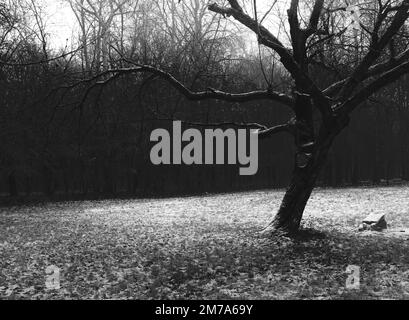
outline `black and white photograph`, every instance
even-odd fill
[[[0,0],[0,299],[4,301],[129,301],[149,303],[147,319],[212,319],[222,316],[231,319],[261,319],[261,303],[284,301],[409,300],[409,0]]]

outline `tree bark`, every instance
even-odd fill
[[[276,216],[268,229],[278,230],[286,234],[295,234],[300,228],[302,217],[313,190],[315,188],[318,177],[326,161],[329,150],[329,148],[324,148],[318,151],[318,157],[311,161],[310,165],[307,168],[303,169],[298,168],[296,163],[290,186],[285,195],[280,208]]]
[[[321,130],[320,136],[314,151],[307,165],[303,169],[296,159],[295,163],[295,167],[291,181],[290,186],[286,192],[280,208],[274,219],[268,227],[264,230],[263,234],[278,233],[288,235],[294,235],[299,231],[303,215],[307,204],[315,187],[320,174],[327,161],[328,155],[335,139],[343,129],[350,123],[348,118],[340,118],[333,121],[330,125],[324,126]]]

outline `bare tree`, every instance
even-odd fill
[[[257,1],[253,1],[254,14],[249,14],[237,0],[228,0],[226,5],[214,3],[207,7],[211,12],[233,19],[256,34],[260,45],[266,47],[278,56],[281,64],[292,80],[292,89],[288,92],[275,92],[271,86],[265,89],[242,93],[230,93],[211,88],[197,92],[184,85],[171,74],[154,66],[132,63],[133,67],[107,70],[98,76],[112,75],[104,84],[123,74],[148,73],[167,81],[188,99],[195,101],[214,99],[240,103],[257,100],[269,100],[273,106],[279,103],[288,106],[294,116],[286,123],[272,128],[258,131],[261,136],[269,136],[277,133],[286,132],[294,136],[296,148],[293,176],[280,208],[266,232],[279,231],[290,234],[299,230],[304,211],[321,171],[325,164],[331,147],[335,139],[349,124],[351,115],[356,108],[380,90],[397,80],[409,72],[409,52],[407,39],[401,35],[407,31],[405,25],[409,17],[409,0],[378,0],[376,4],[368,3],[358,6],[362,12],[362,21],[352,21],[353,28],[340,24],[351,10],[339,1],[331,1],[327,3],[323,0],[306,1],[290,0],[287,13],[288,23],[289,45],[281,40],[263,25],[266,15],[260,18],[257,13]],[[326,83],[315,78],[315,65],[334,69],[335,77],[327,77]],[[347,65],[346,72],[338,67]],[[359,23],[363,30],[356,30]],[[331,56],[331,50],[335,51]]]
[[[131,1],[127,0],[104,1],[84,0],[69,0],[70,6],[75,15],[80,28],[81,36],[81,40],[83,48],[83,58],[86,71],[87,70],[95,69],[97,71],[109,69],[108,60],[109,62],[110,47],[114,41],[112,34],[112,30],[116,22],[116,19],[119,19],[120,38],[123,46],[125,16],[128,12],[135,12],[129,8]],[[93,44],[93,52],[90,52],[91,44]],[[138,2],[131,7],[136,7]]]

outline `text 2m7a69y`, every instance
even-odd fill
[[[227,305],[220,304],[216,305],[200,305],[199,315],[251,315],[252,309],[253,309],[253,305]]]

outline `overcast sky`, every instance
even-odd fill
[[[64,0],[38,0],[43,4],[47,14],[47,21],[46,19],[47,30],[50,35],[50,41],[53,47],[64,47],[67,43],[67,39],[71,40],[73,32],[73,28],[75,24],[75,18],[72,12],[69,8]]]

